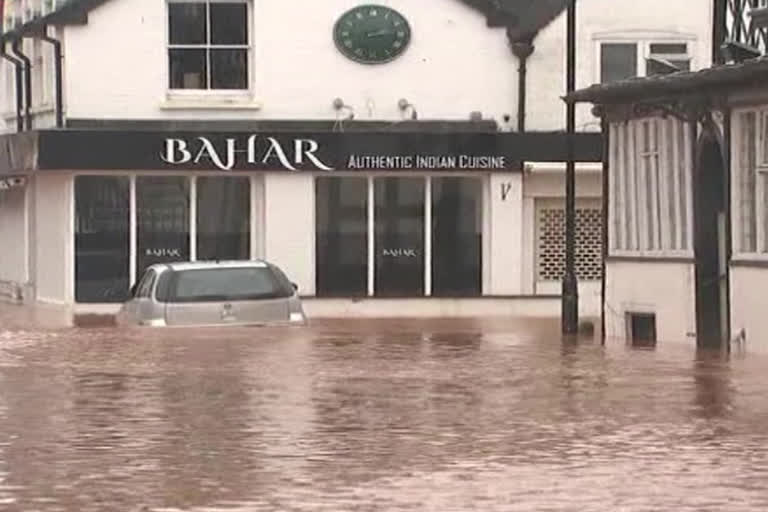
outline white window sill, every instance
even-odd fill
[[[262,103],[249,94],[229,94],[185,93],[181,92],[179,93],[169,93],[165,99],[160,105],[160,110],[258,110],[262,108]]]
[[[615,258],[619,259],[624,258],[632,258],[654,260],[654,259],[663,260],[682,260],[693,259],[694,255],[692,251],[639,251],[619,250],[613,249],[609,251],[608,258]]]
[[[734,253],[731,259],[731,262],[736,264],[740,263],[761,262],[768,262],[768,253]]]

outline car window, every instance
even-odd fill
[[[286,297],[291,295],[293,290],[288,290],[274,274],[271,269],[266,267],[242,267],[184,270],[176,273],[175,282],[171,287],[170,302],[220,301],[253,300]]]
[[[154,282],[157,273],[153,270],[148,270],[137,288],[136,297],[139,298],[147,298],[151,296],[151,292]]]

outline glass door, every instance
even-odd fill
[[[374,179],[375,207],[374,221],[375,227],[375,296],[424,296],[424,208],[425,178],[386,177]]]

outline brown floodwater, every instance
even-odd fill
[[[0,330],[0,509],[12,511],[474,511],[768,511],[768,358],[758,355],[697,353],[691,347],[661,345],[654,350],[630,348],[621,343],[561,342],[557,322],[399,321],[323,322],[304,329],[126,330],[112,329]]]

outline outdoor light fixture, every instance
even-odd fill
[[[734,62],[739,63],[748,60],[760,57],[762,54],[758,49],[748,45],[734,41],[727,41],[719,48],[727,63],[728,62]]]
[[[14,177],[12,178],[0,179],[0,190],[6,190],[17,187],[23,187],[26,183],[26,179],[22,177]]]
[[[412,120],[418,120],[418,114],[416,110],[414,105],[407,100],[403,98],[398,101],[398,107],[403,114],[410,108],[412,112],[411,117]]]
[[[345,103],[341,98],[336,98],[333,102],[333,108],[338,112],[336,113],[341,113],[341,111],[346,110],[349,112],[349,116],[345,119],[354,119],[354,109],[350,106]]]

